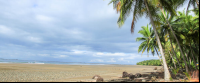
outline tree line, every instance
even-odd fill
[[[138,65],[142,65],[153,66],[161,66],[161,62],[158,60],[145,60],[143,61],[135,63]]]

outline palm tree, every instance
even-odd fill
[[[149,5],[151,4],[149,4],[148,5],[147,0],[144,1],[144,2],[148,12],[149,16],[151,20],[151,24],[153,25],[153,30],[154,28],[155,35],[157,39],[158,45],[159,46],[162,57],[163,63],[165,74],[165,80],[169,80],[170,79],[170,75],[166,62],[163,51],[161,43],[158,35],[156,29],[153,18],[150,12],[149,7],[153,7]]]
[[[154,48],[156,51],[159,59],[161,62],[161,60],[158,53],[156,48],[157,46],[155,40],[154,33],[151,28],[151,26],[149,29],[148,23],[146,27],[144,26],[140,27],[143,29],[138,32],[139,33],[143,35],[143,37],[140,37],[136,38],[136,41],[143,41],[140,45],[138,49],[138,52],[141,52],[142,50],[142,55],[144,51],[145,51],[146,49],[148,54],[150,49],[151,51],[151,52],[154,56],[155,53]]]
[[[164,14],[162,11],[159,15],[159,19],[160,17],[159,21],[153,21],[158,24],[156,25],[160,25],[158,27],[161,29],[158,31],[163,31],[159,33],[162,33],[159,35],[163,35],[162,36],[167,38],[163,38],[165,39],[161,42],[164,42],[169,39],[171,41],[169,41],[171,44],[171,49],[172,47],[173,54],[175,57],[178,63],[179,67],[181,67],[180,64],[180,63],[174,50],[172,43],[172,39],[174,39],[174,37],[172,37],[172,34],[169,28],[169,25],[170,24],[171,25],[174,27],[174,25],[176,22],[174,16],[172,16],[168,13],[170,12],[165,12],[164,10]],[[167,23],[166,20],[167,19],[169,23],[169,24]],[[163,39],[162,37],[161,39]],[[166,37],[167,36],[169,37]],[[182,72],[182,69],[181,70]]]
[[[187,14],[188,11],[190,6],[192,5],[194,9],[197,8],[198,6],[199,9],[199,2],[196,0],[189,0],[186,12],[186,16],[188,13]],[[197,7],[196,7],[196,6],[197,6]]]
[[[125,20],[128,16],[129,15],[132,8],[132,6],[134,6],[133,9],[134,9],[133,12],[133,17],[131,27],[131,32],[135,31],[134,30],[134,25],[138,17],[140,17],[144,15],[145,13],[146,15],[146,16],[150,18],[151,26],[152,24],[153,28],[157,42],[159,47],[163,62],[163,65],[165,73],[165,81],[170,80],[170,75],[167,65],[163,51],[161,43],[158,35],[156,30],[156,26],[154,24],[154,20],[156,19],[157,15],[157,11],[159,11],[159,9],[154,6],[149,0],[148,1],[146,0],[113,0],[108,4],[113,3],[114,8],[118,10],[116,11],[120,11],[120,15],[118,21],[118,25],[121,26],[122,26]]]
[[[195,22],[197,17],[193,17],[192,15],[187,15],[186,15],[183,10],[183,12],[179,12],[179,18],[178,18],[181,22],[178,23],[180,27],[181,26],[184,28],[178,31],[184,31],[184,33],[182,32],[180,32],[184,35],[182,35],[185,40],[185,45],[183,46],[189,46],[189,48],[191,52],[192,57],[194,62],[196,63],[196,59],[195,61],[193,50],[195,49],[192,49],[192,44],[190,43],[198,44],[196,43],[199,43],[194,41],[199,41],[199,25]],[[197,66],[195,64],[195,66],[197,70]],[[198,49],[200,48],[195,48]],[[187,13],[189,13],[188,11]],[[197,52],[199,52],[198,50]]]
[[[169,5],[169,4],[173,5],[174,4],[175,6],[176,4],[175,8],[178,8],[176,6],[178,6],[180,5],[180,4],[181,3],[173,2],[175,3],[170,3],[171,0],[170,1],[160,0],[160,2],[155,2],[153,3],[157,5],[157,7],[159,7],[165,19],[165,20],[167,23],[172,33],[172,34],[174,37],[180,49],[182,57],[183,55],[184,56],[183,52],[181,48],[178,40],[171,26],[171,25],[168,20],[166,16],[165,17],[165,13],[163,9],[163,6]],[[165,9],[169,11],[173,13],[171,13],[172,16],[177,14],[173,11],[175,11],[172,5],[171,7],[169,6],[167,6],[169,7]],[[186,65],[186,70],[188,73],[188,69],[185,58],[183,57],[184,63],[186,64],[185,67]],[[180,1],[183,2],[182,0]],[[178,4],[179,4],[179,5],[177,5]]]

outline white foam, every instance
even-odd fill
[[[0,62],[1,63],[11,63],[9,62]]]

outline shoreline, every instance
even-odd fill
[[[126,71],[133,74],[138,73],[153,72],[153,68],[157,67],[160,68],[163,66],[151,66],[133,65],[76,65],[60,64],[62,65],[54,64],[30,64],[12,63],[0,63],[0,82],[39,82],[43,81],[48,82],[75,82],[86,79],[90,79],[95,75],[99,75],[105,79],[103,80],[107,80],[120,77],[121,76],[123,71]]]
[[[14,62],[0,62],[0,64],[51,64],[62,65],[132,65],[130,64],[114,64],[100,63],[77,63],[73,62],[75,63],[72,62],[68,63],[69,62],[65,62],[68,64],[56,63],[40,63],[42,62],[36,63],[31,63],[25,62],[27,63]],[[72,64],[70,64],[70,63],[71,63]]]

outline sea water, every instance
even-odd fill
[[[31,60],[26,60],[12,59],[4,59],[0,58],[0,63],[16,63],[31,64],[52,64],[65,65],[63,64],[72,65],[109,65],[105,63],[92,63],[78,62],[66,62],[52,61],[45,61]]]

